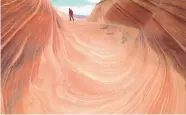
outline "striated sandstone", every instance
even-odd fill
[[[2,107],[2,113],[62,113],[100,113],[111,114],[118,113],[122,114],[127,113],[178,113],[186,113],[186,90],[185,88],[186,70],[186,4],[185,0],[104,0],[97,5],[89,17],[87,22],[83,21],[78,21],[74,23],[69,22],[58,15],[57,11],[51,5],[48,0],[1,0],[2,15],[1,38],[1,67]]]

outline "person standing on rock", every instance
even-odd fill
[[[73,12],[69,7],[69,17],[71,22],[71,18],[74,22]]]

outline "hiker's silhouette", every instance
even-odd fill
[[[72,9],[69,8],[69,18],[71,22],[71,18],[74,22],[73,12]]]

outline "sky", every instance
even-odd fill
[[[88,16],[94,8],[96,4],[97,3],[101,0],[50,0],[53,5],[54,6],[60,10],[66,13],[68,13],[68,9],[71,8],[73,10],[74,14],[79,15],[83,15]]]

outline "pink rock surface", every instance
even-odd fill
[[[2,13],[1,62],[2,111],[1,113],[67,113],[100,113],[111,114],[118,113],[122,114],[127,113],[186,113],[186,32],[186,2],[182,0],[105,0],[97,5],[87,21],[82,21],[70,22],[60,17],[55,9],[51,5],[48,0],[1,0]]]

